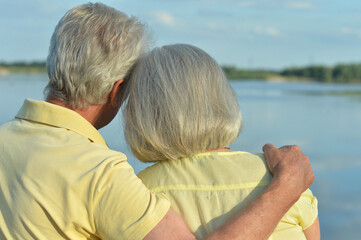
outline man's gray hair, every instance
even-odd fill
[[[230,145],[237,137],[241,129],[242,118],[236,96],[229,84],[222,70],[215,60],[202,50],[193,46],[182,44],[176,44],[153,49],[150,53],[140,59],[133,71],[127,86],[129,94],[127,102],[123,109],[125,138],[135,156],[140,160],[146,162],[152,162],[162,160],[179,159],[191,156],[206,151],[225,147]]]
[[[50,80],[45,90],[45,94],[52,99],[58,100],[71,107],[80,108],[86,107],[90,104],[101,104],[107,102],[107,96],[117,80],[126,78],[137,60],[148,48],[150,39],[145,25],[139,22],[137,18],[133,17],[129,17],[125,14],[112,8],[100,3],[89,3],[72,8],[65,14],[56,27],[52,36],[47,61],[47,70]]]

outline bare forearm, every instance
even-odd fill
[[[236,215],[230,219],[222,226],[205,238],[206,240],[221,239],[231,239],[254,240],[266,239],[270,236],[282,217],[297,200],[300,196],[294,193],[292,194],[287,193],[287,190],[281,185],[281,181],[277,179],[274,179],[264,192],[244,209]]]

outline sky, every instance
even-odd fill
[[[239,0],[107,0],[102,2],[129,15],[136,16],[148,25],[153,33],[155,41],[155,46],[177,43],[187,43],[200,47],[211,55],[220,65],[231,65],[242,68],[278,70],[294,66],[323,65],[333,66],[339,63],[361,63],[361,0],[355,0]],[[46,59],[51,35],[58,21],[70,8],[88,2],[75,0],[0,0],[0,61],[10,62],[19,61],[41,61]]]

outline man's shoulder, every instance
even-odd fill
[[[10,126],[16,122],[17,122],[17,119],[11,119],[9,120],[4,122],[0,124],[0,130],[6,129],[10,128],[8,127]]]
[[[93,141],[85,136],[64,128],[56,127],[20,119],[16,119],[0,126],[0,143],[4,147],[3,157],[7,156],[8,160],[19,162],[23,165],[36,166],[40,166],[48,171],[53,171],[61,175],[67,176],[69,172],[74,173],[83,171],[90,173],[101,172],[114,166],[123,167],[128,168],[127,159],[126,155],[118,151],[112,150],[105,144]]]
[[[112,162],[112,165],[116,165],[125,162],[127,162],[127,158],[125,154],[121,152],[114,150],[108,148],[108,147],[98,143],[91,142],[83,144],[86,145],[82,147],[83,149],[84,155],[87,156],[92,159],[98,159],[98,161]]]
[[[12,131],[16,129],[19,123],[19,120],[17,119],[13,119],[6,122],[0,124],[0,141],[5,138],[9,133],[10,135]]]

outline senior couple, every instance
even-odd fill
[[[100,3],[88,3],[69,10],[59,22],[52,36],[47,63],[49,79],[45,101],[25,100],[15,119],[0,126],[0,239],[208,239],[320,239],[317,212],[317,200],[308,188],[313,181],[314,176],[308,159],[297,146],[285,146],[278,149],[271,144],[263,146],[264,155],[232,150],[228,147],[240,133],[242,121],[237,100],[221,69],[209,55],[197,47],[183,44],[165,46],[148,51],[148,36],[144,25],[136,19]],[[135,156],[142,161],[156,163],[136,176],[125,155],[110,149],[98,131],[112,121],[123,105],[125,137]]]

